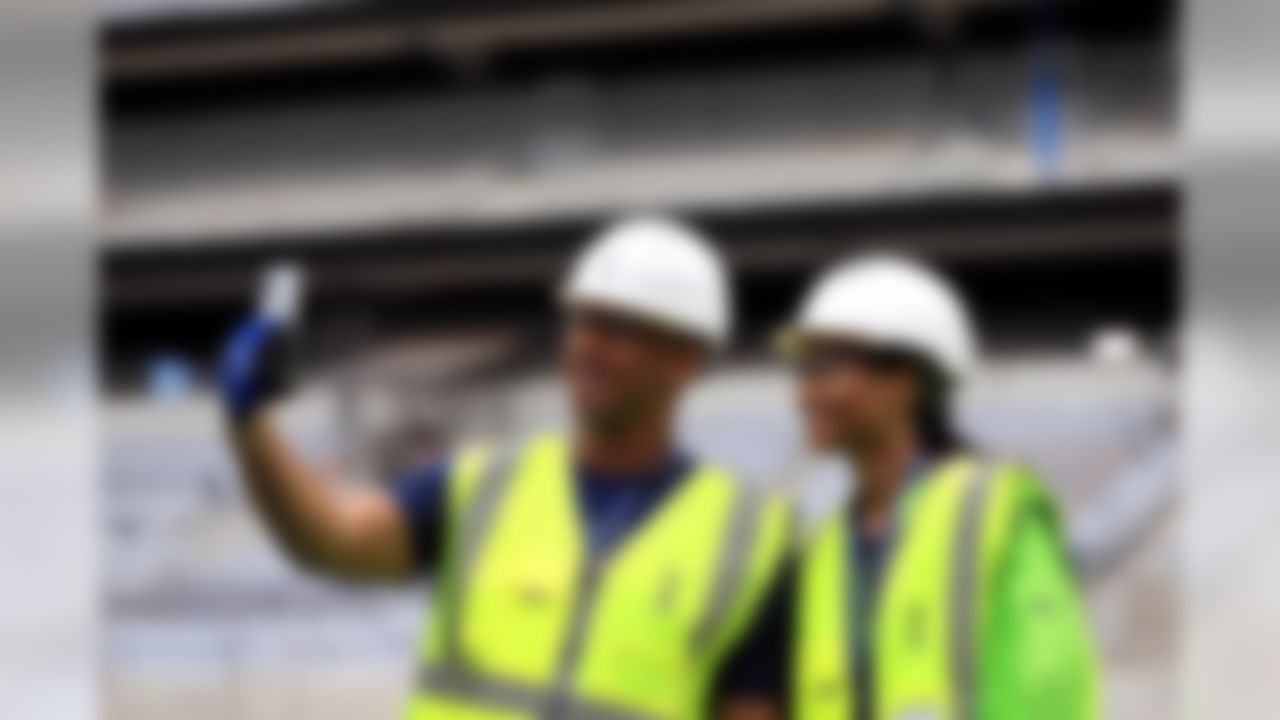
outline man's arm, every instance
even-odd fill
[[[350,578],[373,579],[394,579],[409,577],[415,569],[414,549],[405,515],[390,494],[371,488],[345,489],[312,468],[290,448],[274,425],[269,412],[262,409],[243,421],[233,422],[231,432],[234,447],[256,507],[283,548],[297,563],[308,569]]]
[[[225,347],[219,366],[219,386],[229,422],[231,442],[256,506],[285,550],[305,568],[351,578],[402,578],[414,570],[414,546],[406,516],[393,497],[373,489],[345,489],[320,474],[291,449],[274,424],[269,407],[275,399],[283,395],[288,385],[287,330],[283,324],[262,313],[243,322],[232,334]]]

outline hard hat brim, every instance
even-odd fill
[[[569,313],[576,311],[593,310],[620,316],[652,328],[660,332],[693,342],[710,350],[720,349],[722,343],[721,339],[710,337],[705,333],[647,309],[611,298],[566,291],[560,294],[560,304],[563,311]]]

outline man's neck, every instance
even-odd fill
[[[661,466],[670,456],[672,449],[670,422],[658,421],[647,423],[638,423],[631,427],[606,431],[597,428],[583,427],[578,430],[576,451],[579,461],[592,470],[612,475],[626,475],[647,473]]]
[[[858,471],[859,486],[854,508],[860,527],[872,534],[881,534],[888,529],[896,502],[916,453],[917,445],[914,433],[910,429],[888,434],[875,443],[851,453],[851,459]]]

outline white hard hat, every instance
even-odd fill
[[[731,334],[731,316],[727,274],[722,260],[705,238],[691,228],[675,220],[658,216],[639,216],[624,219],[611,225],[577,258],[562,289],[562,299],[566,304],[597,306],[612,309],[694,338],[713,347],[723,345]]]
[[[875,255],[851,260],[837,266],[822,276],[805,299],[798,319],[788,333],[791,344],[801,337],[813,336],[845,338],[877,347],[905,351],[919,356],[952,381],[962,381],[970,372],[976,356],[976,339],[972,321],[964,303],[949,282],[931,268],[915,260],[893,255]]]

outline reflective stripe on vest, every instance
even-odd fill
[[[448,607],[455,608],[460,618],[466,611],[466,590],[470,585],[478,562],[479,554],[494,518],[495,512],[512,474],[513,450],[501,448],[487,463],[472,500],[467,504],[464,519],[456,531],[461,540],[458,546],[457,576],[454,581],[446,584],[446,592],[450,594]],[[443,625],[444,647],[441,666],[462,667],[464,661],[460,637],[462,622],[454,622]]]
[[[984,543],[990,492],[997,469],[994,464],[961,458],[944,464],[918,485],[907,505],[895,546],[890,549],[873,616],[873,652],[876,716],[857,720],[972,720],[975,716]],[[854,656],[847,598],[854,592],[846,514],[842,511],[824,523],[806,550],[801,565],[795,639],[793,715],[801,720],[848,720],[856,715]]]
[[[681,702],[662,712],[655,707],[665,696],[645,697],[648,707],[631,701],[640,693],[620,687],[631,672],[643,679],[644,673],[679,661],[696,663],[678,678],[686,687],[668,687],[671,677],[661,684],[666,697],[690,701],[710,682],[710,660],[746,607],[753,604],[781,550],[782,528],[764,526],[768,517],[776,527],[780,512],[767,513],[763,496],[743,490],[716,470],[697,468],[617,549],[601,558],[587,557],[580,531],[577,542],[561,549],[545,538],[556,533],[559,520],[576,521],[569,456],[562,439],[543,439],[514,454],[488,460],[460,508],[449,552],[451,565],[440,611],[451,616],[434,624],[444,640],[431,646],[418,681],[419,691],[410,709],[411,718],[568,718],[616,720],[689,716],[690,706]],[[550,615],[564,614],[563,622],[544,622],[557,630],[535,637],[555,645],[520,649],[553,660],[548,666],[534,661],[508,670],[477,655],[477,639],[463,637],[470,629],[501,630],[503,607],[521,607],[532,606],[536,626]],[[536,591],[504,584],[521,572],[494,566],[493,562],[548,563],[546,587]],[[529,534],[535,547],[527,550],[500,537],[510,526],[540,528],[539,509],[548,512],[546,531]],[[520,643],[521,626],[491,635]],[[562,572],[577,557],[577,571]],[[765,536],[777,536],[772,548]],[[494,600],[495,576],[500,594]]]
[[[996,468],[992,462],[983,462],[976,467],[965,491],[955,538],[950,588],[952,691],[956,720],[971,720],[976,717],[977,705],[979,646],[978,629],[980,625],[981,560],[980,556],[988,494]]]
[[[552,693],[491,676],[469,672],[455,665],[439,665],[424,669],[418,681],[418,689],[428,695],[515,713],[525,717],[562,718],[569,720],[651,720],[652,716],[636,713],[594,702],[572,698],[561,700],[554,697]]]

